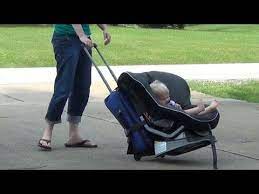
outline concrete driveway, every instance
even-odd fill
[[[103,100],[109,94],[101,81],[95,81],[93,85],[88,107],[85,111],[81,125],[82,129],[82,134],[85,138],[89,138],[98,143],[99,147],[95,149],[73,148],[65,148],[64,144],[68,136],[67,129],[67,124],[65,120],[65,112],[63,116],[64,123],[56,126],[53,136],[52,145],[54,151],[48,152],[39,151],[36,145],[42,134],[42,131],[45,126],[44,118],[47,108],[48,103],[52,95],[53,83],[27,83],[19,84],[15,83],[3,84],[0,85],[0,169],[75,169],[98,170],[142,170],[146,169],[153,170],[184,170],[188,169],[199,170],[203,170],[212,169],[212,154],[210,146],[179,156],[167,156],[163,159],[156,159],[152,156],[143,158],[137,163],[131,155],[126,155],[127,145],[125,136],[122,128],[104,105]],[[218,155],[218,165],[219,169],[259,169],[259,104],[245,102],[228,99],[222,99],[216,98],[222,103],[219,109],[221,116],[220,122],[214,132],[218,140],[216,144]],[[201,95],[207,102],[215,98],[195,92],[192,92],[192,101],[197,100]],[[111,85],[115,88],[115,82]]]

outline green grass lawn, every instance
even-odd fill
[[[251,62],[259,62],[259,45],[258,47],[259,38],[258,33],[259,29],[259,25],[201,25],[189,26],[184,30],[162,29],[152,29],[116,27],[109,26],[112,37],[112,43],[106,47],[103,46],[102,38],[102,34],[94,24],[91,28],[93,33],[93,40],[98,43],[101,50],[108,63],[112,65],[145,64],[170,64],[213,63]],[[0,25],[0,67],[32,67],[55,66],[55,62],[52,50],[51,37],[53,29],[52,26],[42,27],[37,27],[30,25],[25,26],[19,25]],[[101,63],[100,58],[96,58],[97,63]],[[94,54],[95,58],[98,55]]]
[[[245,81],[233,81],[219,82],[215,82],[209,81],[211,82],[205,81],[188,81],[189,84],[191,89],[194,90],[214,96],[225,98],[229,98],[248,101],[248,102],[252,102],[259,103],[259,80],[247,80]]]
[[[99,46],[105,58],[109,64],[114,65],[145,64],[191,64],[200,63],[204,64],[208,63],[259,62],[259,38],[258,33],[259,29],[259,25],[201,25],[189,26],[184,30],[162,29],[151,29],[116,27],[109,26],[112,37],[112,43],[104,48],[102,38],[102,34],[94,24],[91,28],[93,33],[92,38]],[[40,27],[36,27],[32,25],[0,25],[0,67],[55,67],[55,62],[51,42],[50,43],[53,29],[52,26]],[[226,82],[222,83],[212,82],[201,82],[193,81],[189,82],[192,89],[208,94],[219,97],[239,99],[259,103],[259,81],[252,80],[238,83]],[[98,56],[94,53],[97,63],[102,64]]]

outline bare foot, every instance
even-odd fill
[[[80,142],[84,141],[83,140],[80,136],[77,135],[75,136],[70,137],[68,141],[67,140],[67,144],[74,144]]]
[[[213,100],[209,106],[205,108],[205,111],[204,112],[206,113],[214,111],[219,105],[219,102],[215,100]]]
[[[51,148],[51,142],[52,132],[53,128],[47,128],[49,127],[45,128],[44,133],[43,131],[43,136],[39,141],[38,146],[44,149],[50,150]]]
[[[90,140],[82,139],[80,135],[79,134],[79,124],[77,123],[71,123],[70,121],[69,126],[69,139],[65,144],[66,147],[86,147],[91,148],[89,147],[93,148],[98,146],[97,145],[92,143],[91,142]]]
[[[213,100],[210,105],[210,107],[209,105],[210,109],[215,109],[219,106],[219,102],[217,100]]]
[[[51,150],[51,144],[50,146],[51,140],[44,139],[40,139],[38,145],[39,147],[45,150]]]
[[[92,148],[96,148],[97,146],[97,145],[93,143],[89,140],[84,139],[84,141],[81,137],[77,136],[79,137],[71,137],[65,144],[66,147],[79,147]]]
[[[202,101],[203,100],[199,100],[198,104],[197,102],[197,107],[198,107],[200,112],[204,111],[205,110],[205,106]]]
[[[50,147],[51,145],[50,144],[51,140],[46,138],[41,138],[43,139],[40,139],[39,143],[44,146]]]

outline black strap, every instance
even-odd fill
[[[129,128],[130,133],[131,132],[133,132],[139,130],[144,127],[144,125],[147,123],[144,121],[141,122],[133,125]]]

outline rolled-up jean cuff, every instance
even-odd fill
[[[74,116],[67,114],[67,121],[74,124],[77,124],[81,122],[81,116]]]
[[[46,122],[51,125],[58,124],[59,124],[63,121],[60,120],[56,121],[51,121],[49,120],[45,117]]]

